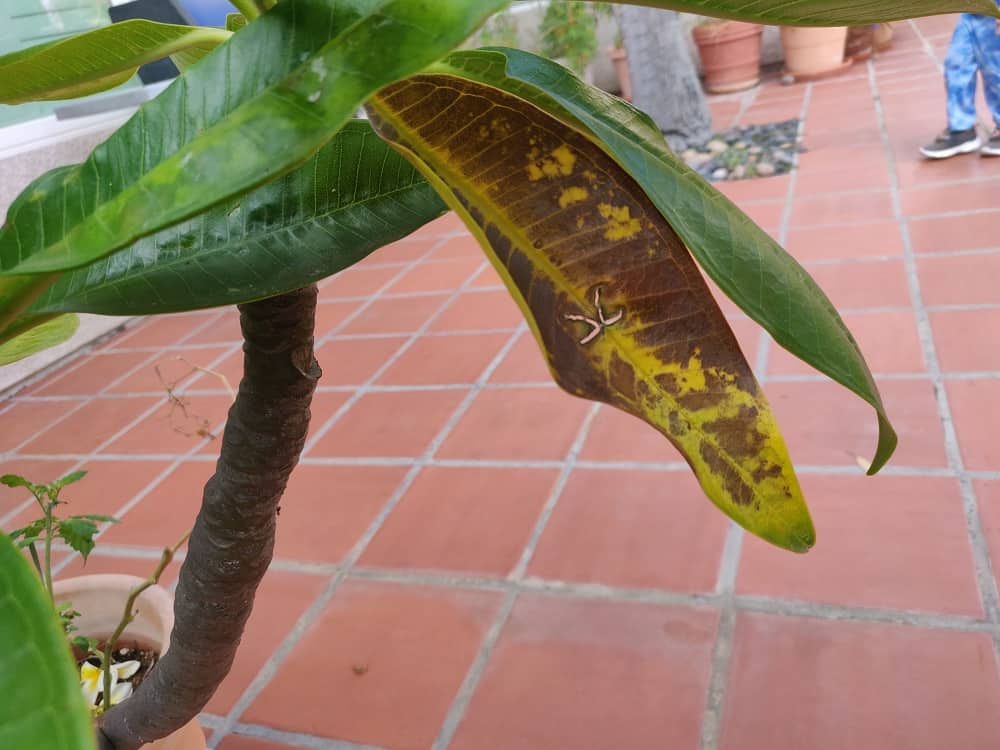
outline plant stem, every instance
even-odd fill
[[[31,542],[28,546],[29,551],[32,561],[38,572],[40,577],[44,582],[45,578],[35,543]]]
[[[157,584],[163,572],[173,559],[180,547],[184,545],[190,537],[192,531],[188,531],[176,544],[163,550],[158,564],[151,575],[131,589],[127,598],[121,619],[110,637],[106,640],[102,659],[103,681],[103,707],[105,711],[111,709],[111,679],[112,655],[114,647],[128,625],[133,621],[135,616],[133,609],[136,600],[144,591]]]
[[[309,407],[321,371],[312,353],[317,291],[315,285],[305,289],[239,306],[244,340],[244,375],[226,424],[216,471],[205,487],[201,510],[194,525],[174,600],[175,621],[169,648],[130,698],[100,715],[98,737],[100,750],[137,750],[141,745],[164,737],[183,727],[202,710],[230,669],[259,583],[272,557],[278,505],[304,445],[309,423]]]
[[[230,0],[231,4],[245,17],[248,22],[253,20],[260,16],[260,12],[254,0]]]
[[[51,567],[52,530],[53,522],[53,513],[56,503],[51,501],[45,508],[46,532],[44,547],[44,581],[50,600],[54,604],[54,598]]]

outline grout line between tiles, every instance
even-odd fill
[[[735,586],[745,535],[742,528],[730,520],[717,573],[716,593],[721,599],[722,605],[715,642],[713,646],[709,682],[701,725],[700,750],[717,750],[720,742],[731,662],[736,615]],[[777,241],[782,247],[787,243],[795,202],[795,192],[801,167],[797,163],[791,171]],[[772,338],[766,331],[761,329],[754,367],[756,377],[763,388],[767,380],[767,374]],[[813,92],[813,84],[806,84],[800,108],[798,139],[801,143],[804,136],[807,115]]]
[[[542,509],[519,559],[506,580],[508,585],[513,584],[492,624],[484,637],[479,650],[464,679],[447,713],[432,750],[447,750],[466,712],[501,633],[515,605],[518,593],[516,587],[525,577],[526,571],[544,531],[575,467],[579,455],[600,407],[599,403],[593,403],[582,422],[562,464],[562,469]]]
[[[230,729],[231,734],[264,740],[268,740],[288,746],[305,748],[309,750],[384,750],[376,746],[320,737],[303,733],[284,731],[262,725],[245,723],[237,723]],[[212,738],[213,747],[218,728]]]
[[[992,567],[988,546],[985,539],[975,491],[970,478],[965,470],[946,388],[944,383],[928,314],[923,304],[922,292],[911,240],[908,220],[902,210],[895,159],[885,122],[875,68],[870,61],[867,65],[869,82],[874,97],[883,147],[890,171],[891,197],[899,226],[904,250],[904,264],[926,364],[934,384],[938,410],[944,433],[944,444],[949,466],[958,476],[969,541],[972,552],[976,579],[987,620],[995,625],[1000,623],[1000,607],[996,578]],[[993,633],[994,657],[1000,667],[1000,635]]]
[[[246,710],[271,681],[286,659],[327,606],[342,583],[425,466],[433,457],[471,405],[480,390],[526,330],[526,326],[520,326],[483,371],[476,383],[432,440],[423,455],[410,469],[345,559],[343,564],[277,647],[227,714],[218,730],[214,732],[209,745],[214,749],[233,729]],[[429,326],[461,292],[464,284],[425,322],[423,327]],[[402,354],[402,346],[368,381],[372,382]],[[466,282],[474,278],[474,273]]]

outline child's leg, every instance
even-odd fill
[[[976,76],[978,68],[976,47],[977,41],[975,30],[977,16],[970,14],[962,14],[953,34],[945,61],[945,80],[947,96],[947,107],[948,123],[950,131],[963,131],[973,127],[976,121],[975,98]],[[977,18],[989,18],[981,16]]]
[[[975,37],[975,51],[977,63],[983,77],[985,100],[992,116],[995,127],[1000,128],[1000,27],[993,17],[976,15],[972,17],[972,26]]]

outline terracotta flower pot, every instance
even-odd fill
[[[785,72],[797,80],[809,80],[822,77],[839,71],[850,65],[851,61],[844,58],[848,27],[781,27],[781,35],[785,58]]]
[[[612,63],[620,85],[621,98],[630,102],[632,101],[632,87],[627,55],[626,49],[621,48],[616,48],[612,47],[607,50],[608,56]]]
[[[874,33],[874,48],[877,53],[885,50],[891,46],[891,42],[894,32],[893,26],[888,23],[881,23],[876,25]]]
[[[110,636],[120,620],[130,590],[143,579],[127,575],[100,574],[76,577],[54,582],[54,597],[57,602],[69,601],[80,614],[74,621],[79,635],[100,639]],[[146,644],[162,654],[168,649],[170,633],[173,626],[173,604],[171,595],[163,588],[155,586],[143,592],[136,602],[137,617],[125,630],[124,637]],[[145,746],[151,750],[206,750],[206,741],[197,720],[192,720],[189,724],[167,737]]]
[[[760,80],[761,37],[763,29],[762,25],[733,21],[707,23],[694,27],[693,36],[700,53],[706,90],[711,93],[725,93],[739,91],[757,85]]]

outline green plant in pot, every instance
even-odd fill
[[[177,586],[172,646],[131,698],[101,714],[97,736],[103,750],[131,750],[175,731],[198,714],[226,674],[271,555],[279,501],[304,444],[313,390],[321,374],[312,352],[317,283],[453,208],[464,220],[516,300],[558,384],[574,395],[610,404],[651,424],[685,456],[707,498],[737,523],[779,547],[803,553],[815,542],[812,522],[774,416],[701,271],[781,345],[869,402],[881,429],[870,473],[887,462],[897,442],[870,371],[842,320],[808,273],[745,215],[674,156],[648,118],[622,101],[590,87],[547,59],[514,49],[456,51],[506,0],[240,0],[247,25],[233,22],[234,33],[129,22],[0,58],[0,101],[13,103],[94,92],[126,79],[140,62],[171,54],[185,72],[95,150],[82,165],[61,167],[34,181],[14,203],[0,232],[0,339],[12,357],[60,338],[38,334],[68,313],[141,315],[239,304],[244,342],[244,375],[224,433],[215,475],[208,481]],[[648,0],[647,4],[765,23],[867,23],[953,10],[998,12],[991,0],[816,0],[812,3]],[[351,119],[362,105],[370,120]]]
[[[591,2],[582,2],[578,0],[552,0],[547,5],[540,29],[540,50],[542,54],[552,59],[562,62],[579,75],[583,75],[598,49],[597,26],[601,16],[610,15],[610,7],[609,3]]]

